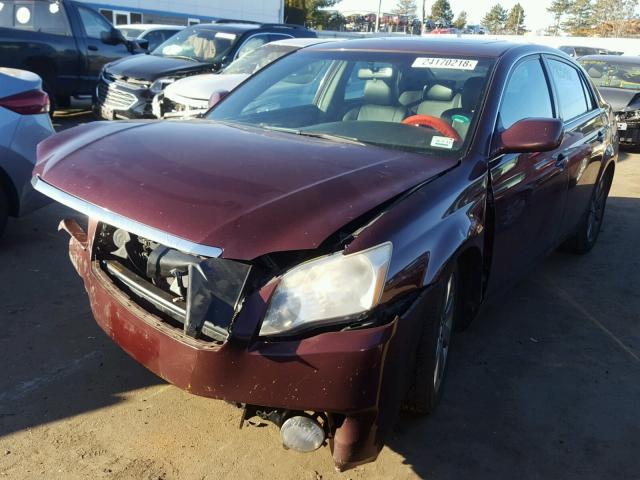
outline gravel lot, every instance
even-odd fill
[[[196,397],[169,385],[134,362],[105,336],[92,319],[84,290],[67,257],[67,235],[55,232],[58,220],[73,213],[55,204],[9,225],[0,245],[4,289],[0,290],[0,362],[5,372],[0,378],[0,478],[204,479],[233,478],[364,478],[495,479],[508,478],[573,479],[637,479],[640,447],[640,260],[637,249],[640,236],[640,154],[624,153],[618,166],[601,237],[592,253],[582,258],[556,253],[506,295],[504,306],[487,308],[468,331],[456,337],[442,406],[429,418],[403,417],[377,462],[341,474],[335,473],[328,448],[306,455],[281,449],[276,427],[238,429],[240,411],[223,402]],[[92,118],[80,109],[55,118],[58,129]]]

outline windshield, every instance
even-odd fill
[[[636,90],[640,90],[640,62],[636,64],[621,62],[611,62],[599,60],[585,60],[580,62],[596,86],[601,87],[609,87]]]
[[[154,55],[171,57],[186,58],[196,61],[215,63],[219,61],[226,56],[233,46],[237,38],[236,34],[222,31],[214,28],[209,27],[207,28],[188,28],[173,36],[156,48],[152,53]]]
[[[118,28],[126,38],[130,39],[134,39],[138,37],[142,32],[142,30],[133,28],[126,28],[118,27]]]
[[[296,50],[296,47],[281,45],[268,44],[254,50],[231,63],[223,72],[223,74],[246,74],[250,75],[256,72],[268,64],[276,60],[286,54]]]
[[[319,136],[337,141],[348,141],[410,151],[433,152],[461,152],[467,145],[485,95],[485,86],[493,64],[491,59],[464,57],[443,57],[426,54],[361,51],[313,51],[303,50],[288,56],[272,64],[252,77],[206,115],[210,119],[253,126],[300,135]]]

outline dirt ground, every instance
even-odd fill
[[[446,479],[640,479],[640,269],[640,154],[622,154],[608,206],[603,232],[595,249],[585,258],[556,253],[505,296],[504,305],[488,308],[467,331],[455,338],[443,403],[435,414],[427,418],[402,417],[377,462],[340,474],[336,473],[327,447],[308,455],[282,450],[276,427],[238,429],[240,411],[223,402],[196,397],[165,383],[132,360],[106,337],[92,319],[84,289],[67,259],[67,236],[56,232],[57,221],[71,212],[55,204],[9,225],[0,245],[0,262],[4,285],[0,294],[0,478],[23,479],[216,479],[223,478],[316,479],[411,478]]]

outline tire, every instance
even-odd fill
[[[0,185],[0,237],[1,237],[5,229],[8,217],[9,207],[7,197]]]
[[[457,269],[447,275],[439,288],[437,295],[439,301],[429,308],[427,314],[417,349],[414,370],[409,381],[409,387],[406,394],[403,409],[412,412],[420,414],[429,414],[435,409],[441,399],[448,362],[447,361],[449,354],[456,313],[459,305],[459,277]]]
[[[561,246],[561,250],[571,253],[578,254],[586,254],[593,248],[598,238],[601,229],[605,211],[606,203],[612,179],[609,172],[605,172],[600,178],[593,192],[587,209],[575,234],[571,237]]]

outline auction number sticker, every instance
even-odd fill
[[[445,58],[423,57],[417,57],[411,66],[414,68],[432,68],[445,69],[468,70],[474,70],[478,62],[477,60],[467,59]]]

